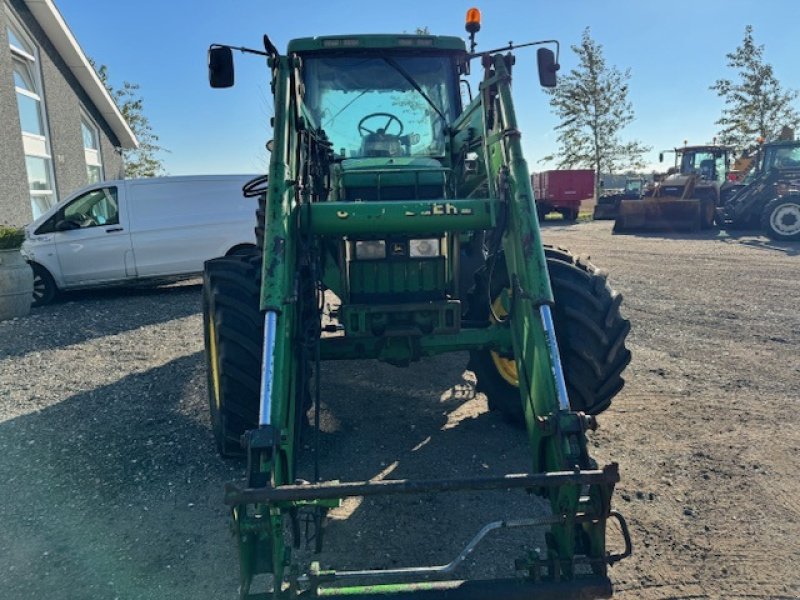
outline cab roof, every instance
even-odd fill
[[[695,146],[686,146],[675,148],[675,153],[698,152],[715,152],[720,153],[725,152],[729,152],[733,150],[733,146],[711,145],[699,145]]]
[[[289,41],[287,53],[327,52],[342,50],[396,49],[401,51],[406,50],[439,50],[461,52],[466,53],[466,45],[462,39],[454,36],[439,36],[408,34],[353,34],[345,35],[300,38]]]

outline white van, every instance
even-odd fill
[[[181,278],[202,272],[204,260],[255,248],[255,223],[256,199],[243,197],[242,186],[255,175],[221,175],[217,176],[188,176],[106,181],[81,189],[49,210],[25,228],[26,238],[21,252],[31,265],[35,276],[33,305],[41,305],[51,301],[58,291],[152,280]]]

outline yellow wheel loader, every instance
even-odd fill
[[[713,227],[716,209],[720,203],[720,196],[728,185],[734,185],[726,180],[733,152],[731,147],[715,145],[687,146],[674,149],[675,165],[663,180],[656,184],[652,191],[639,199],[622,199],[613,231],[618,232],[653,231],[694,231]],[[663,151],[659,158],[663,162]]]

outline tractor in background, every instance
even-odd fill
[[[624,200],[639,200],[645,195],[648,183],[647,180],[641,177],[627,177],[625,183],[624,188],[618,192],[604,194],[599,197],[593,212],[593,220],[601,220],[616,219],[618,215],[620,203]]]
[[[712,228],[715,221],[716,210],[727,187],[734,184],[727,179],[733,153],[732,147],[715,145],[675,147],[675,166],[669,170],[666,177],[655,185],[652,192],[640,200],[621,200],[618,213],[613,232],[644,231],[692,231]],[[664,151],[658,157],[663,163],[664,157]]]
[[[790,139],[782,139],[761,145],[756,152],[752,169],[736,187],[718,210],[717,218],[720,225],[727,229],[759,228],[772,239],[783,241],[791,241],[800,240],[800,142]]]

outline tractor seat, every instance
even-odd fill
[[[407,151],[402,145],[400,137],[392,134],[386,134],[383,129],[379,129],[374,133],[369,134],[362,139],[360,154],[363,157],[394,157],[407,156]]]
[[[715,161],[712,159],[702,160],[699,167],[699,173],[701,178],[707,180],[714,180]]]

